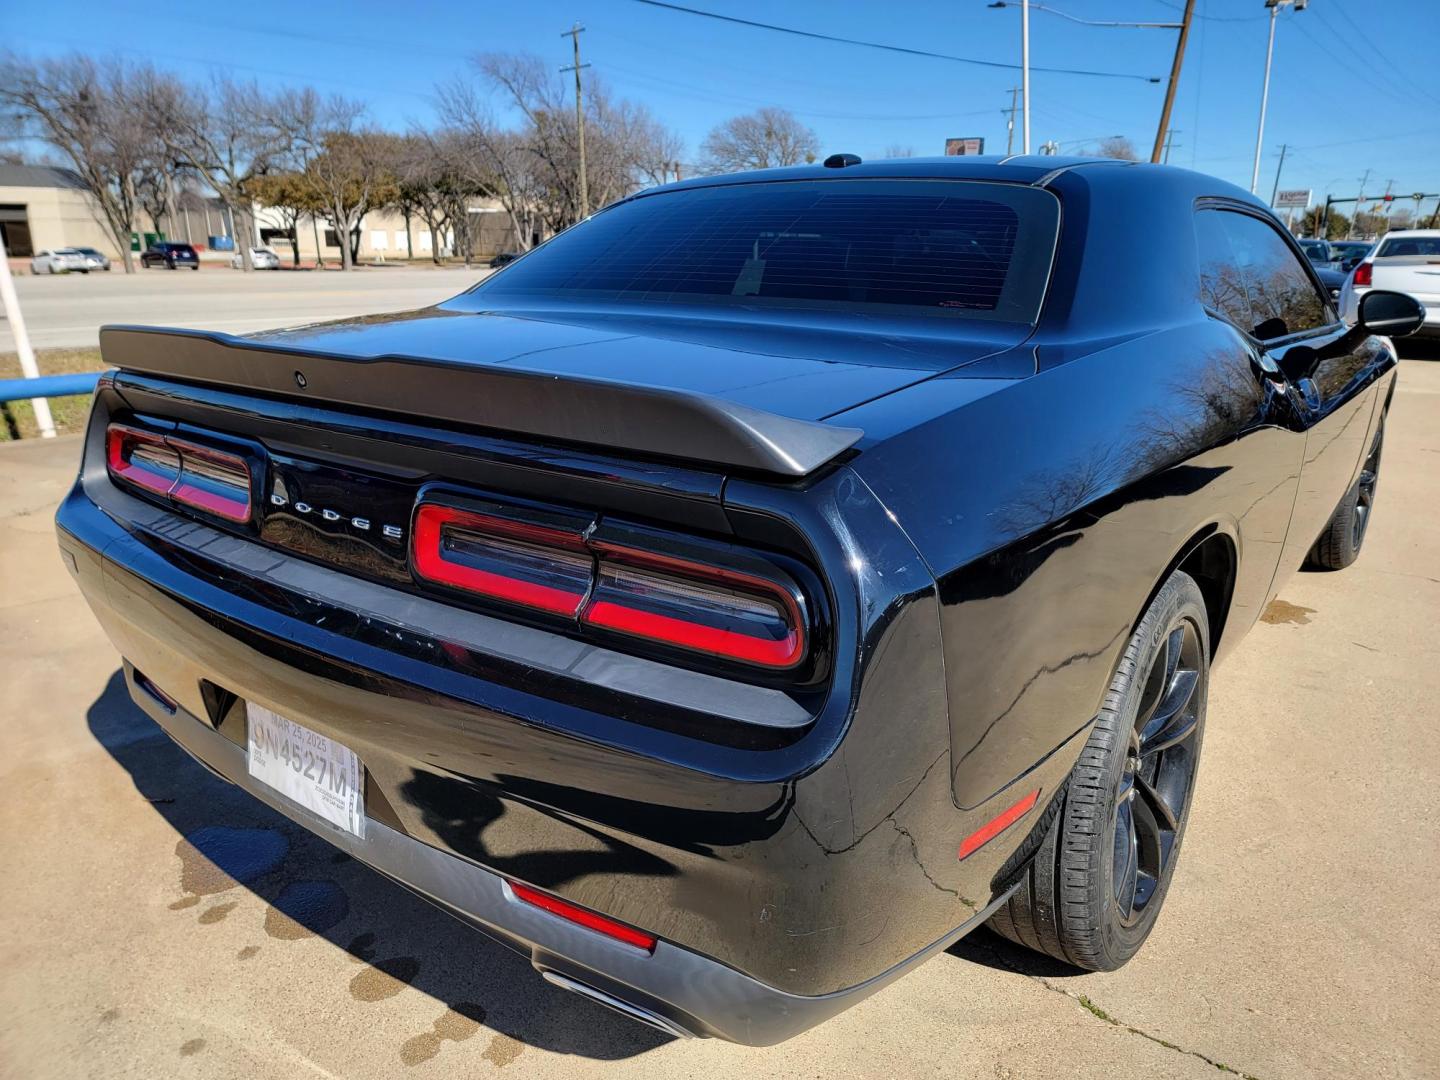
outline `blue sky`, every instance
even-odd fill
[[[686,159],[694,161],[706,131],[730,115],[770,103],[791,109],[816,130],[825,152],[843,150],[874,158],[891,144],[939,154],[946,136],[984,136],[988,152],[1005,150],[1005,108],[1019,72],[890,53],[764,31],[620,0],[429,3],[252,0],[239,6],[124,0],[103,3],[0,0],[8,45],[33,54],[118,51],[198,78],[220,69],[270,82],[301,83],[367,100],[377,123],[398,128],[432,119],[432,85],[466,69],[467,56],[478,51],[530,51],[567,64],[571,42],[560,34],[578,19],[586,59],[614,91],[644,103],[686,139]],[[1434,78],[1440,40],[1440,0],[1311,0],[1308,10],[1280,15],[1260,188],[1269,197],[1281,142],[1290,144],[1281,185],[1352,196],[1368,168],[1368,192],[1440,192],[1440,88]],[[1035,72],[1032,76],[1032,142],[1056,139],[1070,149],[1112,134],[1126,135],[1148,157],[1176,35],[1168,30],[1090,28],[1038,10],[1032,16],[1032,64],[1162,77],[1162,83]],[[1200,0],[1171,126],[1177,130],[1171,161],[1249,186],[1267,27],[1263,0]],[[1019,9],[991,10],[985,0],[679,0],[688,6],[825,33],[999,62],[1019,62]],[[1184,0],[1046,0],[1053,8],[1091,20],[1177,21]]]

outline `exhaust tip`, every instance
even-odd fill
[[[589,985],[549,969],[540,969],[541,976],[550,984],[583,996],[621,1014],[676,1038],[686,1039],[695,1038],[694,1034],[670,1020],[648,1009],[632,1004]]]

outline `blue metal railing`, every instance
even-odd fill
[[[86,372],[80,373],[45,376],[33,379],[22,378],[18,379],[0,380],[0,403],[41,397],[45,398],[86,394],[93,392],[101,372]]]

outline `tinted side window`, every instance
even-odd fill
[[[1239,212],[1201,211],[1198,219],[1215,218],[1228,240],[1233,262],[1229,271],[1234,283],[1248,295],[1251,322],[1247,328],[1258,338],[1270,339],[1321,327],[1331,321],[1323,296],[1313,284],[1303,264],[1274,228],[1261,219]]]
[[[1199,299],[1204,306],[1222,315],[1247,332],[1255,325],[1248,293],[1234,255],[1224,221],[1229,215],[1216,211],[1200,211],[1195,220],[1199,260]]]

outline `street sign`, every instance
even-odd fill
[[[945,144],[945,156],[960,156],[983,155],[984,151],[984,138],[947,138]]]
[[[1289,190],[1280,190],[1277,195],[1274,207],[1278,209],[1305,209],[1309,206],[1312,194],[1310,189],[1291,189]]]

